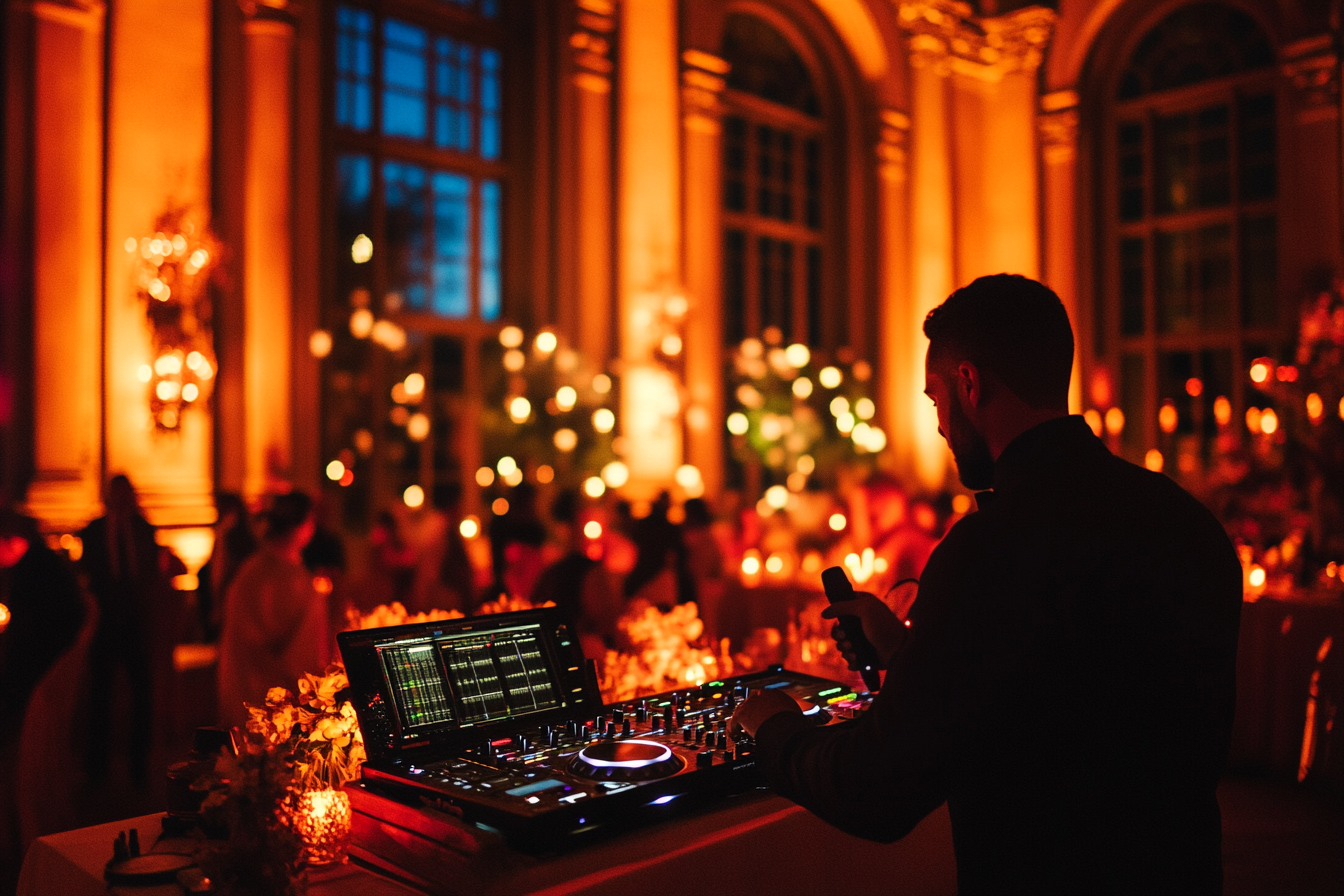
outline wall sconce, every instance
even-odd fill
[[[210,396],[217,371],[210,325],[210,304],[205,288],[221,251],[218,242],[207,228],[197,228],[184,212],[174,210],[159,217],[154,234],[137,239],[129,237],[124,244],[127,252],[135,257],[135,279],[138,297],[144,302],[152,336],[153,362],[140,366],[139,379],[147,385],[150,410],[158,431],[178,431],[185,408],[205,402]]]

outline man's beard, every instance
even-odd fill
[[[982,490],[990,488],[993,482],[994,459],[986,440],[976,429],[960,404],[954,396],[950,409],[949,429],[947,439],[954,456],[960,481],[970,490]]]

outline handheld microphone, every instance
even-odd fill
[[[844,615],[837,618],[855,652],[861,677],[870,692],[877,692],[881,685],[876,651],[864,632],[859,618],[852,615]],[[826,596],[831,604],[853,598],[855,593],[852,585],[842,567],[835,566],[824,570],[821,576]]]

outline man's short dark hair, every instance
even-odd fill
[[[991,374],[1026,404],[1039,409],[1057,405],[1067,400],[1075,344],[1068,316],[1058,296],[1045,285],[1020,275],[1000,274],[981,277],[952,293],[946,301],[928,313],[922,328],[929,341],[932,364],[972,362],[982,371]]]

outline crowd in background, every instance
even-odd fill
[[[181,722],[168,704],[184,700],[175,683],[174,649],[185,641],[217,645],[213,693],[191,696],[214,704],[213,721],[228,725],[246,722],[245,702],[259,702],[269,688],[323,667],[336,655],[335,634],[375,607],[398,602],[410,613],[453,609],[467,614],[501,596],[557,605],[570,617],[590,657],[621,644],[616,621],[636,603],[663,608],[695,600],[708,637],[715,638],[718,609],[738,584],[744,551],[782,549],[796,557],[820,547],[830,563],[851,548],[873,547],[887,572],[867,585],[872,591],[917,572],[954,517],[947,502],[911,502],[895,482],[879,476],[850,491],[845,505],[826,504],[818,513],[843,512],[847,530],[819,543],[797,535],[798,527],[725,497],[719,514],[699,497],[675,506],[666,493],[639,507],[610,494],[597,501],[566,490],[543,496],[527,482],[511,489],[506,513],[490,516],[483,527],[463,514],[453,489],[436,489],[431,502],[414,510],[400,504],[380,512],[366,537],[343,535],[330,523],[328,507],[299,491],[275,495],[251,508],[238,494],[219,494],[212,552],[189,592],[175,589],[188,569],[161,541],[141,511],[131,480],[118,474],[104,488],[104,513],[71,539],[47,536],[12,504],[0,502],[0,856],[17,870],[20,844],[33,835],[95,820],[58,812],[101,792],[121,810],[116,793],[151,794],[164,775],[153,754],[184,733],[163,730]]]

